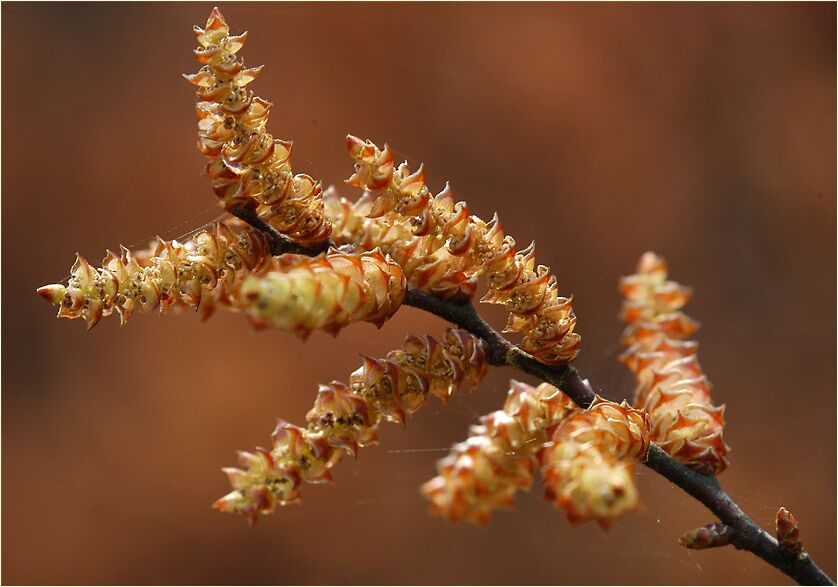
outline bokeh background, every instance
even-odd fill
[[[642,466],[638,475],[646,508],[604,533],[592,525],[571,529],[562,514],[543,501],[538,485],[484,528],[448,524],[429,516],[417,488],[478,416],[501,406],[512,370],[493,370],[476,395],[460,394],[446,410],[432,402],[403,429],[385,425],[380,444],[339,465],[334,486],[305,486],[303,503],[262,520],[255,528],[208,508],[229,487],[219,467],[235,464],[234,450],[267,444],[277,415],[301,423],[320,382],[348,378],[361,352],[378,357],[399,344],[405,332],[442,334],[445,323],[407,307],[380,331],[365,323],[349,328],[337,339],[318,333],[305,343],[277,332],[252,333],[241,316],[137,316],[123,329],[113,317],[86,333],[82,322],[58,321],[33,289],[66,276],[76,250],[94,261],[119,244],[144,245],[154,234],[175,238],[219,214],[195,148],[194,91],[179,75],[196,70],[191,26],[205,22],[211,4],[2,4],[2,475],[3,583],[196,583],[785,584],[790,580],[749,554],[729,549],[690,553],[676,544],[681,533],[714,519],[702,506]],[[836,571],[836,119],[836,8],[834,4],[258,4],[221,5],[234,30],[252,32],[243,55],[249,65],[267,64],[254,90],[275,104],[269,128],[277,136],[295,140],[294,168],[337,185],[352,171],[342,138],[347,131],[390,144],[413,164],[425,161],[429,186],[438,191],[447,179],[483,218],[500,210],[505,226],[523,244],[537,238],[539,259],[553,267],[563,292],[573,294],[584,348],[577,364],[609,398],[628,396],[632,380],[618,362],[617,282],[649,248],[667,256],[673,278],[696,288],[687,312],[702,322],[700,358],[719,402],[727,403],[732,465],[721,482],[757,521],[769,529],[780,504],[799,516],[807,549],[832,577]],[[502,313],[486,310],[500,326]]]

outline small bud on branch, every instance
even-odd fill
[[[679,539],[679,543],[686,548],[696,550],[700,550],[725,546],[730,543],[731,529],[722,523],[711,523],[693,530],[685,534]]]
[[[789,511],[785,507],[781,507],[777,512],[776,517],[776,534],[780,549],[787,553],[797,555],[801,554],[803,550],[802,542],[800,538],[799,525],[795,516]]]

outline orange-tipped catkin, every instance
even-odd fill
[[[536,454],[554,429],[575,406],[570,398],[554,387],[545,383],[535,387],[513,380],[503,409],[482,417],[480,425],[471,427],[467,441],[455,445],[449,455],[437,463],[438,476],[425,483],[420,490],[431,503],[431,512],[454,522],[463,520],[480,524],[488,523],[492,509],[512,506],[515,492],[530,489],[537,464]]]
[[[199,133],[198,150],[208,158],[206,171],[215,192],[228,210],[240,206],[258,208],[259,215],[277,230],[301,245],[316,245],[329,237],[330,226],[324,215],[320,182],[304,174],[293,175],[290,161],[292,142],[275,139],[265,129],[272,104],[258,97],[245,88],[260,74],[261,67],[245,69],[242,59],[235,56],[245,43],[248,33],[231,37],[226,21],[218,9],[214,7],[204,29],[194,27],[199,46],[194,52],[200,62],[206,64],[196,74],[186,75],[186,79],[199,88],[197,108]]]
[[[236,295],[239,306],[257,328],[273,327],[305,337],[315,330],[321,329],[334,334],[350,323],[361,321],[371,322],[380,327],[400,307],[406,292],[405,278],[399,265],[376,250],[358,255],[343,253],[333,249],[318,257],[288,254],[273,258],[258,274],[253,274],[244,279]]]
[[[780,549],[787,553],[797,555],[803,552],[803,548],[799,530],[799,525],[795,516],[785,508],[781,506],[776,515],[776,534]]]
[[[258,449],[254,453],[239,452],[240,468],[224,468],[234,490],[214,503],[214,507],[222,511],[241,514],[253,524],[261,514],[272,513],[277,506],[299,501],[301,482],[317,483],[331,480],[330,469],[346,454],[354,455],[358,448],[375,443],[378,426],[384,420],[404,423],[405,416],[420,409],[430,394],[445,400],[466,381],[474,389],[484,375],[487,367],[484,347],[479,339],[462,330],[448,330],[442,344],[428,336],[420,337],[408,336],[399,350],[393,351],[384,359],[365,358],[362,366],[351,375],[349,385],[335,381],[328,385],[321,385],[314,406],[307,415],[305,429],[280,420],[272,437],[272,450]]]
[[[580,336],[574,332],[576,319],[569,299],[559,295],[555,278],[546,266],[536,264],[533,244],[519,252],[513,238],[504,234],[497,215],[488,223],[470,214],[466,202],[456,202],[449,186],[433,198],[425,184],[423,167],[412,173],[405,162],[395,168],[389,145],[380,150],[375,144],[350,135],[346,138],[349,152],[355,163],[355,173],[346,183],[377,193],[377,197],[365,196],[355,205],[333,198],[327,205],[327,213],[339,228],[334,236],[336,243],[359,247],[380,246],[406,267],[410,285],[444,297],[459,298],[473,296],[478,276],[486,275],[489,291],[481,301],[504,305],[510,313],[505,331],[522,334],[521,348],[543,363],[564,364],[574,359],[579,352]]]
[[[539,458],[547,496],[557,506],[566,510],[569,521],[574,525],[593,520],[606,530],[623,514],[638,509],[640,504],[634,477],[634,464],[645,459],[650,445],[649,423],[645,412],[630,407],[624,402],[619,405],[597,397],[589,408],[570,415],[556,428],[549,443],[540,451]]]
[[[147,312],[157,309],[164,314],[173,306],[200,307],[206,316],[219,304],[228,304],[230,295],[241,282],[242,277],[262,265],[270,255],[270,247],[262,233],[248,227],[235,231],[225,224],[215,223],[213,230],[197,232],[187,244],[159,239],[151,249],[134,253],[123,247],[120,256],[108,250],[100,268],[93,267],[78,254],[67,285],[55,284],[44,286],[36,291],[59,309],[58,316],[72,319],[83,318],[90,329],[103,317],[117,311],[122,324],[126,323],[134,311]]]
[[[667,279],[667,266],[664,259],[648,251],[641,257],[636,273],[621,280],[620,289],[625,297],[621,319],[628,324],[622,336],[622,343],[629,348],[619,358],[635,375],[636,384],[635,405],[648,411],[652,426],[652,440],[675,459],[706,475],[720,474],[728,465],[726,455],[730,450],[723,440],[724,406],[713,406],[710,393],[711,387],[697,360],[697,343],[686,339],[698,329],[698,324],[679,310],[690,299],[691,289]]]

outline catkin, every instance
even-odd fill
[[[334,334],[352,322],[365,321],[381,326],[400,307],[406,292],[406,282],[400,266],[377,250],[359,255],[343,253],[333,249],[317,257],[289,254],[273,257],[258,274],[251,274],[244,279],[236,293],[237,304],[256,328],[273,327],[305,337],[318,328]]]
[[[194,27],[199,46],[194,52],[200,62],[205,64],[196,74],[185,75],[186,79],[198,87],[197,95],[200,100],[197,105],[199,135],[198,150],[208,158],[206,173],[212,182],[213,189],[228,210],[241,206],[256,208],[261,218],[279,231],[301,245],[317,245],[329,237],[330,226],[324,215],[320,182],[305,174],[293,174],[290,160],[293,143],[275,138],[265,129],[272,104],[258,97],[245,88],[259,75],[262,67],[245,68],[242,59],[235,56],[246,42],[247,33],[230,37],[228,24],[219,10],[214,7],[204,29]]]
[[[480,425],[472,426],[467,440],[454,446],[449,455],[437,463],[438,475],[423,485],[421,491],[431,504],[430,512],[454,522],[463,520],[479,524],[487,523],[493,509],[512,507],[515,492],[530,489],[537,466],[537,452],[564,417],[576,409],[571,399],[554,387],[545,383],[535,387],[513,380],[503,409],[482,417]]]
[[[123,325],[136,310],[143,313],[158,309],[163,314],[175,305],[201,309],[206,317],[216,306],[228,304],[231,296],[245,275],[261,266],[270,255],[269,245],[261,232],[245,226],[237,231],[224,224],[216,223],[213,229],[197,232],[187,244],[159,239],[149,250],[133,252],[122,246],[120,256],[108,250],[100,268],[92,267],[81,255],[77,256],[67,285],[53,284],[41,287],[36,291],[49,302],[59,307],[58,316],[73,319],[83,317],[89,330],[104,316],[117,312]]]
[[[636,273],[621,280],[620,289],[625,297],[621,319],[628,324],[622,336],[622,343],[629,348],[619,358],[635,375],[636,384],[635,405],[648,411],[651,420],[653,441],[678,461],[704,474],[719,474],[728,466],[726,455],[730,449],[723,440],[724,406],[713,406],[710,393],[711,387],[697,360],[697,343],[686,339],[696,331],[699,325],[680,311],[690,298],[691,289],[667,279],[667,266],[664,259],[648,251],[640,259]]]
[[[488,223],[470,214],[466,202],[456,202],[449,186],[433,198],[425,184],[423,167],[412,173],[405,163],[395,167],[389,145],[380,150],[374,143],[349,135],[347,141],[350,154],[355,161],[355,172],[346,183],[375,193],[376,197],[366,195],[356,205],[333,198],[327,205],[327,213],[338,228],[335,234],[335,242],[351,247],[381,246],[405,267],[410,285],[449,298],[471,297],[475,293],[477,277],[485,274],[489,290],[481,301],[503,305],[510,313],[505,331],[522,334],[521,348],[543,363],[562,364],[572,361],[579,352],[580,336],[574,331],[576,322],[570,299],[559,295],[555,277],[546,266],[535,264],[534,244],[518,252],[514,238],[504,234],[497,215]]]
[[[555,429],[551,439],[540,452],[539,459],[546,490],[546,497],[558,507],[565,509],[569,520],[574,526],[593,519],[604,529],[609,528],[622,514],[638,509],[640,504],[634,477],[634,466],[639,461],[645,460],[650,444],[649,423],[645,412],[632,408],[624,402],[619,405],[597,397],[589,408],[570,415]]]
[[[216,509],[245,516],[252,524],[263,514],[272,513],[276,507],[299,501],[301,482],[316,483],[331,480],[331,469],[346,454],[355,455],[358,448],[375,443],[377,430],[382,421],[404,422],[405,416],[420,409],[430,394],[445,400],[466,381],[474,389],[484,375],[487,367],[484,347],[479,339],[462,330],[448,330],[442,344],[428,336],[421,337],[407,336],[401,349],[390,352],[385,359],[364,358],[364,364],[351,375],[349,385],[335,381],[328,385],[321,385],[314,406],[306,416],[307,427],[299,427],[280,420],[272,437],[272,448],[239,453],[240,468],[224,468],[233,490],[213,504]]]

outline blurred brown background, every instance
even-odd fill
[[[193,315],[137,316],[122,330],[112,317],[87,334],[81,321],[58,321],[33,289],[66,276],[76,250],[94,261],[119,244],[143,244],[156,233],[172,239],[218,214],[196,150],[192,89],[179,75],[197,70],[191,26],[205,22],[211,4],[2,4],[2,227],[3,265],[2,534],[4,583],[479,583],[764,584],[790,581],[749,554],[731,549],[690,553],[676,544],[681,533],[714,519],[703,507],[643,467],[639,471],[645,510],[622,520],[607,535],[591,525],[576,529],[542,499],[539,486],[484,528],[450,525],[429,516],[417,488],[478,416],[501,406],[512,371],[494,370],[475,396],[460,395],[447,410],[432,402],[403,429],[384,427],[381,443],[335,469],[335,486],[305,486],[303,503],[262,520],[255,528],[208,508],[229,487],[219,467],[235,463],[234,451],[268,443],[276,415],[301,423],[320,382],[348,378],[362,352],[378,357],[399,344],[405,332],[442,334],[444,323],[407,307],[379,333],[367,323],[347,329],[337,340],[318,333],[305,344],[275,331],[253,335],[240,315],[220,315],[203,324]],[[617,281],[647,248],[667,256],[673,278],[696,288],[687,312],[702,322],[700,359],[728,413],[727,439],[735,451],[721,482],[758,522],[770,529],[777,506],[787,505],[801,520],[805,544],[833,578],[836,571],[835,4],[378,4],[222,4],[233,31],[250,30],[245,62],[268,66],[252,88],[275,104],[269,130],[295,142],[295,168],[338,185],[352,170],[342,139],[347,131],[390,144],[413,164],[425,161],[430,186],[438,191],[447,179],[483,218],[499,209],[507,229],[523,244],[537,238],[540,261],[551,264],[565,293],[573,293],[584,347],[577,365],[612,399],[629,394],[631,378],[615,360],[619,331]],[[499,311],[486,313],[501,326]]]

